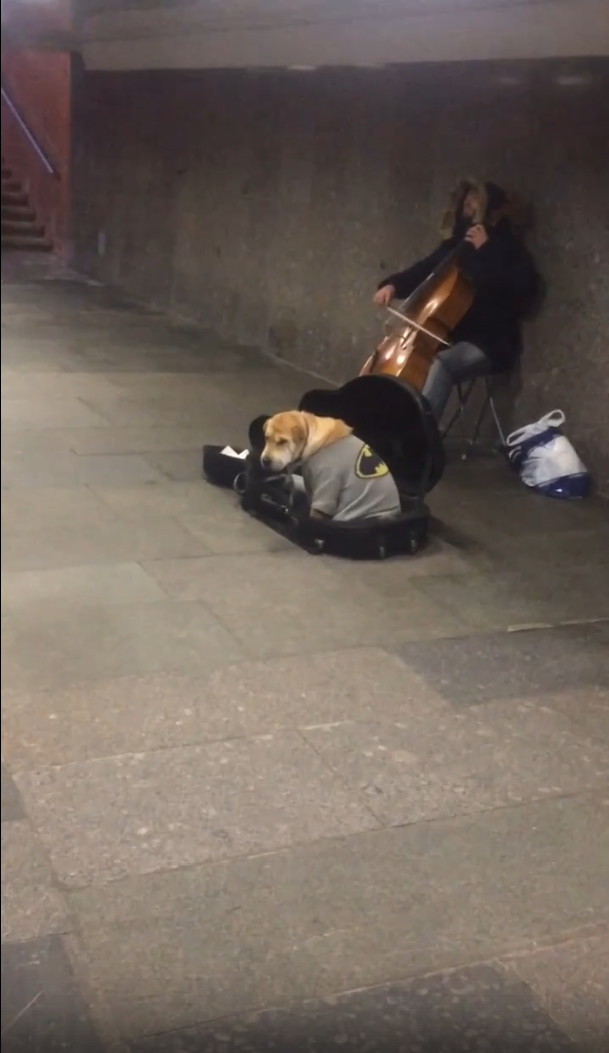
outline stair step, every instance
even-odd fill
[[[6,191],[2,187],[1,199],[2,205],[24,205],[28,204],[27,195],[22,191]]]
[[[48,252],[52,250],[52,243],[48,238],[19,235],[8,235],[2,234],[1,239],[1,244],[2,248],[33,251]]]
[[[1,245],[3,250],[8,249],[35,252],[51,252],[54,244],[46,235],[44,225],[39,221],[31,204],[28,195],[19,179],[14,176],[4,157],[1,158]]]
[[[2,220],[9,220],[22,221],[33,220],[36,218],[35,213],[30,205],[6,205],[2,204],[1,213]]]
[[[45,232],[43,225],[31,219],[8,219],[2,218],[1,227],[1,231],[2,235],[22,235],[39,237],[43,237]]]

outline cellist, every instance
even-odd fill
[[[422,390],[437,420],[441,418],[455,383],[483,375],[507,371],[513,367],[521,351],[521,319],[537,292],[537,274],[531,258],[513,229],[509,198],[503,189],[494,183],[468,180],[459,184],[451,199],[451,207],[445,215],[441,229],[444,239],[432,253],[412,266],[383,280],[373,298],[375,305],[388,306],[393,299],[404,300],[422,283],[460,242],[464,242],[459,252],[459,268],[473,285],[475,293],[472,305],[451,334],[452,343],[436,355]]]

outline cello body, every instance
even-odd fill
[[[472,305],[475,289],[457,265],[457,250],[453,250],[401,305],[400,310],[388,309],[397,321],[362,367],[359,375],[382,374],[393,376],[421,392],[436,354],[450,343],[450,334]]]

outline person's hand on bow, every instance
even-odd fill
[[[395,289],[393,285],[389,284],[383,286],[379,289],[378,289],[373,297],[373,303],[378,306],[384,307],[388,306],[394,297],[395,293]]]

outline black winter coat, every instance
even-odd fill
[[[521,242],[514,236],[507,222],[503,221],[490,230],[487,242],[479,250],[465,241],[459,249],[459,267],[475,286],[475,296],[471,307],[452,333],[452,342],[467,341],[479,347],[487,356],[496,372],[510,369],[520,354],[522,346],[521,319],[537,293],[537,275],[533,261]],[[406,299],[438,266],[448,253],[456,247],[458,239],[453,237],[444,241],[428,256],[407,269],[384,279],[379,288],[389,284],[394,286],[396,299]]]

